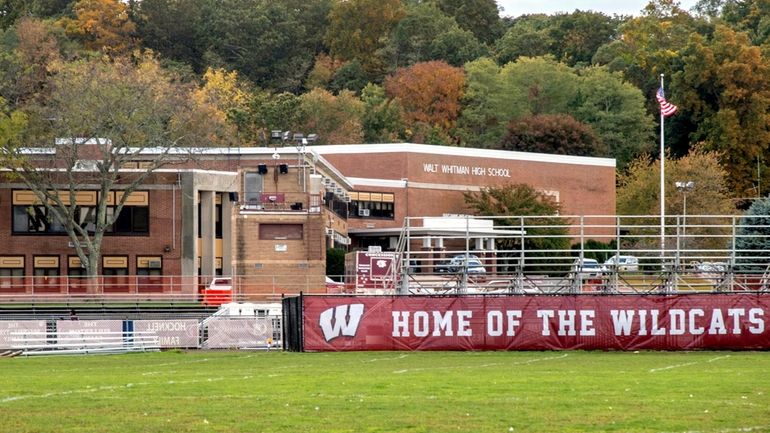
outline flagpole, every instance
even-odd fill
[[[665,149],[664,126],[664,117],[663,110],[660,110],[660,189],[660,237],[661,259],[665,258]],[[664,89],[664,74],[660,74],[660,88]]]

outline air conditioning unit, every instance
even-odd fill
[[[334,230],[331,228],[325,228],[325,234],[328,236],[332,236],[334,234]]]
[[[149,260],[148,263],[148,268],[155,269],[159,269],[162,267],[162,263],[161,260]]]
[[[350,203],[351,201],[351,197],[349,195],[345,195],[344,197],[344,201],[347,203]]]
[[[359,208],[358,211],[358,216],[363,217],[369,217],[370,215],[370,209]]]

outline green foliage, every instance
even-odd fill
[[[404,133],[404,126],[400,106],[397,100],[387,98],[384,89],[380,86],[370,83],[363,89],[361,98],[364,103],[364,114],[362,118],[362,124],[364,132],[364,141],[368,143],[376,143],[395,142],[400,140]]]
[[[683,193],[677,190],[675,183],[679,181],[694,181],[695,188],[687,193],[687,215],[732,215],[736,212],[731,195],[726,183],[727,174],[719,163],[720,155],[711,151],[706,151],[701,147],[695,147],[684,157],[677,159],[671,159],[670,154],[665,162],[665,191],[666,215],[682,215],[685,197]],[[627,171],[619,176],[617,194],[617,215],[660,215],[660,163],[647,157],[640,157],[629,164]],[[691,238],[687,240],[688,248],[727,248],[725,229],[694,227],[687,230]],[[686,224],[697,226],[699,222],[698,218],[689,216]],[[647,238],[648,246],[652,247],[658,241],[652,238]]]
[[[630,161],[638,156],[654,150],[653,125],[652,117],[645,111],[645,99],[640,90],[624,80],[620,73],[610,73],[605,68],[593,67],[581,71],[577,93],[570,110],[576,119],[591,126],[603,144],[609,150],[606,154],[594,153],[598,156],[611,156],[616,159],[618,169],[623,170]]]
[[[599,263],[603,263],[615,254],[616,246],[616,241],[614,240],[606,243],[592,239],[589,239],[582,243],[582,249],[584,252],[584,257],[597,260]],[[581,250],[581,243],[572,244],[573,255],[578,256],[575,252]]]
[[[472,32],[475,38],[484,43],[491,44],[499,37],[502,32],[502,24],[498,12],[496,0],[433,0],[444,13],[454,18],[462,30]]]
[[[269,138],[269,132],[274,129],[287,130],[292,130],[299,123],[300,111],[299,113],[300,99],[293,94],[286,92],[275,94],[265,91],[253,93],[252,99],[249,103],[249,110],[251,117],[251,121],[255,130],[262,130],[263,132],[261,139],[265,144]]]
[[[339,248],[328,248],[326,251],[326,275],[331,276],[340,276],[345,275],[345,249]]]
[[[539,57],[549,54],[554,42],[549,31],[551,23],[550,17],[542,14],[535,14],[531,15],[525,15],[514,20],[512,24],[505,33],[496,43],[496,55],[499,63],[504,64],[515,61],[520,57]]]
[[[279,1],[223,0],[215,2],[210,16],[205,22],[204,34],[208,36],[206,43],[207,50],[203,60],[213,66],[237,71],[259,86],[279,91],[299,91],[306,75],[312,66],[326,21],[328,0],[289,0]]]
[[[497,64],[492,59],[483,58],[466,64],[464,68],[467,76],[467,86],[463,101],[464,108],[461,113],[456,132],[463,144],[472,147],[482,147],[487,148],[497,146],[505,133],[505,129],[511,119],[525,115],[527,111],[523,90],[513,85]]]
[[[418,3],[407,8],[406,15],[400,20],[391,33],[388,44],[384,50],[387,55],[389,65],[392,69],[409,66],[415,63],[432,60],[444,60],[454,66],[462,66],[465,62],[476,59],[486,53],[486,49],[475,37],[471,32],[461,29],[453,18],[444,14],[441,10],[429,3]]]
[[[59,17],[68,13],[68,7],[72,0],[0,0],[0,31],[10,27],[21,17],[25,16],[39,18],[46,18]]]
[[[384,47],[384,42],[392,29],[405,14],[400,0],[351,0],[336,2],[329,13],[329,24],[326,30],[325,41],[332,55],[345,60],[358,60],[368,74],[379,74],[383,72],[384,63],[377,53]]]
[[[558,214],[559,206],[551,197],[526,184],[509,184],[498,187],[483,188],[478,192],[464,192],[465,205],[473,215],[488,216],[510,216],[506,218],[495,218],[494,225],[504,227],[520,227],[527,232],[524,248],[535,265],[528,264],[528,269],[545,272],[559,271],[549,264],[542,264],[541,257],[567,257],[570,245],[566,221],[556,216],[548,216]],[[519,240],[510,238],[496,239],[498,250],[515,250]],[[520,218],[533,215],[537,218]]]
[[[137,34],[144,46],[174,61],[189,65],[198,73],[203,73],[206,69],[203,56],[207,46],[207,36],[205,32],[205,18],[211,11],[210,7],[214,4],[208,0],[142,0],[135,3],[132,13],[137,26]]]
[[[679,90],[681,108],[690,114],[690,121],[696,125],[692,137],[695,141],[704,141],[708,149],[721,151],[721,162],[729,173],[728,184],[740,196],[757,195],[752,189],[755,185],[757,160],[770,161],[770,151],[766,145],[770,140],[770,61],[763,55],[758,47],[751,46],[745,34],[738,33],[724,26],[717,26],[711,39],[695,35],[682,53],[682,71],[675,74],[674,81]]]
[[[549,55],[570,66],[589,64],[600,47],[615,40],[618,35],[618,27],[622,19],[609,17],[601,13],[576,11],[570,14],[565,13],[548,16],[540,14],[526,15],[515,19],[507,31],[497,42],[496,50],[500,64],[516,60],[520,57],[535,57]]]
[[[325,90],[316,88],[300,96],[298,127],[301,132],[318,134],[318,144],[345,144],[360,143],[363,138],[363,132],[361,120],[364,110],[364,104],[351,92],[345,89],[336,96]]]
[[[370,82],[369,74],[364,70],[360,61],[356,60],[352,60],[344,64],[335,71],[328,85],[330,91],[337,93],[343,90],[348,90],[360,95],[361,90]]]

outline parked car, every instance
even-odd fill
[[[583,279],[601,277],[602,273],[602,269],[597,260],[588,258],[583,258],[582,261],[578,258],[573,263],[571,271],[573,276],[577,276]]]
[[[616,270],[619,272],[639,272],[639,261],[637,257],[630,255],[614,255],[605,261],[602,267],[603,270],[608,271]]]
[[[723,262],[704,262],[699,263],[695,265],[695,270],[700,273],[711,273],[709,274],[718,273],[724,273],[727,269],[727,264]]]
[[[461,254],[455,256],[449,260],[439,264],[433,269],[438,273],[458,273],[466,271],[469,274],[485,274],[486,270],[478,256]],[[466,256],[467,258],[467,268],[466,265]]]

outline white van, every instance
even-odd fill
[[[617,270],[619,272],[638,272],[639,268],[639,262],[637,257],[630,255],[614,255],[604,262],[603,269],[607,271]]]

